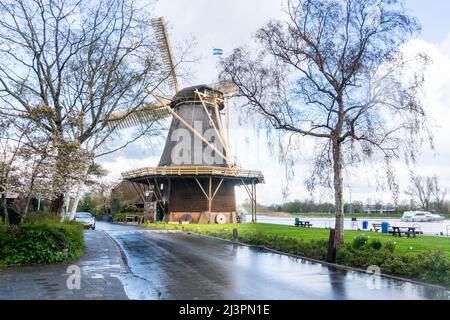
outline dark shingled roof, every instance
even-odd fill
[[[196,93],[197,90],[202,93],[206,94],[211,97],[215,97],[221,99],[225,98],[222,92],[211,87],[203,84],[185,88],[179,91],[174,97],[171,103],[171,107],[174,108],[178,104],[184,101],[198,101],[199,99]],[[218,104],[220,111],[225,107],[223,103]]]

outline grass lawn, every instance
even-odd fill
[[[276,235],[299,239],[306,241],[315,240],[328,240],[329,230],[325,229],[313,228],[309,229],[290,226],[266,224],[256,224],[246,223],[248,224],[224,225],[215,225],[211,224],[199,225],[185,225],[181,226],[175,225],[153,224],[149,224],[150,227],[155,227],[171,229],[181,229],[182,226],[185,231],[189,231],[201,233],[207,233],[227,230],[230,234],[234,228],[238,229],[238,235],[244,235],[247,233],[254,233],[258,232],[269,235]],[[383,242],[396,242],[396,253],[412,256],[431,249],[440,250],[446,254],[450,259],[450,238],[426,236],[419,236],[416,238],[409,238],[405,237],[399,238],[391,235],[364,231],[351,231],[345,230],[345,242],[351,242],[355,237],[363,235],[374,239],[378,239]]]

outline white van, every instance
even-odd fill
[[[439,222],[444,220],[445,218],[439,215],[433,214],[429,212],[421,211],[408,211],[406,212],[405,212],[401,220],[404,222]]]

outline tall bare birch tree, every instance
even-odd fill
[[[287,2],[286,21],[271,21],[256,32],[257,49],[239,48],[222,61],[222,77],[234,82],[240,89],[239,94],[247,104],[249,113],[261,115],[265,125],[281,133],[313,138],[318,147],[312,174],[306,183],[310,190],[319,185],[333,188],[336,212],[335,234],[330,240],[334,252],[344,240],[343,170],[364,161],[383,158],[387,169],[387,181],[391,188],[396,188],[395,175],[390,165],[393,160],[405,154],[409,158],[414,157],[416,148],[420,145],[419,136],[425,127],[426,121],[425,111],[420,100],[420,89],[424,80],[421,66],[428,64],[428,56],[420,54],[409,59],[401,51],[402,46],[420,27],[416,19],[407,15],[400,0],[293,0]]]

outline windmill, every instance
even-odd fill
[[[164,96],[148,90],[145,92],[154,97],[155,102],[135,109],[112,115],[108,120],[108,125],[115,128],[125,128],[172,116],[172,120],[163,152],[158,167],[138,169],[122,173],[122,178],[132,183],[144,200],[152,202],[155,207],[153,220],[158,221],[200,223],[236,223],[238,219],[236,212],[235,186],[243,186],[251,199],[252,221],[256,221],[256,185],[265,181],[261,171],[241,170],[231,156],[228,140],[222,121],[223,116],[228,117],[227,100],[236,90],[234,86],[224,82],[212,85],[197,85],[180,90],[167,31],[163,18],[154,19],[153,25],[163,59],[165,68],[170,77],[170,84],[175,92],[173,97]]]

